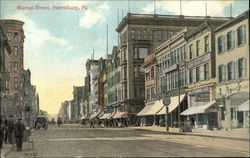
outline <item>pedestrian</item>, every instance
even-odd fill
[[[6,128],[6,127],[2,118],[0,118],[0,148],[1,150],[3,146],[4,136],[4,132]]]
[[[193,130],[195,126],[195,121],[193,117],[191,117],[190,121],[191,119],[191,124]]]
[[[16,142],[17,150],[17,151],[21,151],[22,149],[23,138],[24,136],[25,126],[22,122],[22,120],[23,119],[19,118],[17,123],[15,124],[14,133]]]
[[[3,116],[4,126],[5,126],[4,133],[4,140],[5,144],[7,144],[8,132],[8,128],[7,130],[8,124],[8,118],[5,116]]]
[[[7,123],[7,131],[8,135],[7,133],[8,137],[8,141],[11,145],[12,143],[12,148],[14,148],[14,135],[13,137],[14,133],[14,119],[12,115],[10,115]]]

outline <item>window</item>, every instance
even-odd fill
[[[231,31],[227,33],[227,50],[233,49],[232,48],[232,31]]]
[[[221,82],[225,79],[223,78],[224,72],[223,71],[224,67],[225,66],[221,65],[219,67],[219,82]]]
[[[140,90],[140,95],[143,99],[145,96],[145,90],[146,89],[142,88]]]
[[[137,77],[138,77],[138,68],[136,64],[134,67],[134,76]]]
[[[147,99],[150,100],[150,88],[148,88],[147,91]]]
[[[18,62],[14,62],[14,72],[17,72],[18,70]]]
[[[238,46],[242,44],[243,44],[243,28],[241,25],[237,30]]]
[[[16,45],[14,48],[15,55],[16,55],[20,54],[18,52],[18,47]]]
[[[153,86],[151,89],[151,98],[154,99],[155,97],[155,91],[154,93],[155,88]]]
[[[151,70],[151,79],[155,78],[154,77],[154,67],[152,67]]]
[[[141,40],[141,30],[137,30],[137,32],[136,39]]]
[[[196,70],[196,82],[200,81],[200,67],[197,67]]]
[[[18,33],[14,33],[14,41],[18,41]]]
[[[196,56],[199,56],[200,52],[200,41],[198,41],[200,40],[196,41]]]
[[[169,38],[167,37],[168,35],[167,31],[163,31],[162,34],[162,40],[165,41]]]
[[[208,36],[209,38],[208,34],[207,37],[206,35],[204,40],[205,48],[205,52],[206,54],[209,50],[209,40]]]
[[[139,67],[139,72],[141,77],[143,74],[143,77],[145,73],[145,69],[143,67]]]
[[[228,62],[227,68],[228,76],[228,80],[232,80],[233,78],[233,64],[231,61],[229,64]]]
[[[14,84],[15,88],[18,88],[18,78],[16,76],[14,79]]]
[[[131,30],[131,39],[135,39],[135,30]]]
[[[238,68],[239,78],[242,77],[243,77],[244,73],[244,59],[242,58],[238,60]]]
[[[134,48],[134,59],[137,59],[138,57],[138,48]]]
[[[143,30],[142,39],[146,40],[147,38],[147,30]]]
[[[146,80],[150,80],[150,73],[146,73]]]
[[[223,38],[224,40],[223,36],[220,36],[218,39],[218,53],[222,53],[224,51],[223,48],[224,44],[222,43],[224,42]]]
[[[189,55],[190,61],[193,57],[193,44],[189,45]]]
[[[204,78],[205,80],[209,78],[209,66],[210,65],[206,64],[204,66]]]
[[[148,48],[139,48],[139,58],[143,58],[143,59],[147,57],[148,53]]]
[[[189,83],[193,83],[193,71],[191,70],[189,70]]]
[[[225,110],[224,107],[221,107],[220,112],[221,116],[221,120],[225,120],[225,112],[224,114]]]

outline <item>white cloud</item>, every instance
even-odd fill
[[[89,9],[85,11],[83,17],[82,16],[79,22],[79,25],[82,27],[90,29],[88,28],[90,28],[94,25],[96,24],[105,22],[106,18],[105,13],[106,15],[106,13],[109,9],[110,8],[108,4],[107,3],[107,2],[104,3],[92,9],[88,8]]]
[[[234,4],[234,1],[182,1],[182,15],[201,16],[205,16],[205,3],[207,3],[207,15],[210,16],[229,16],[229,13],[228,15],[224,15],[223,10],[225,7],[229,7],[230,3]],[[180,13],[180,2],[178,1],[156,1],[156,6],[157,10],[159,10],[171,12],[176,15],[179,15]],[[152,13],[153,11],[153,3],[149,4],[146,7],[142,8],[143,12],[146,13]]]
[[[25,23],[23,27],[24,28],[25,36],[25,40],[28,41],[24,43],[28,46],[37,48],[40,47],[47,42],[48,42],[61,45],[66,45],[67,43],[67,41],[62,38],[56,37],[52,35],[51,35],[50,31],[42,28],[39,28],[34,21],[31,20],[28,16],[21,12],[20,12],[9,15],[6,18],[10,19],[14,19],[23,21]]]

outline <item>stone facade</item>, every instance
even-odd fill
[[[15,116],[16,117],[23,117],[24,105],[24,91],[23,84],[24,86],[23,80],[24,82],[23,73],[23,46],[25,35],[24,37],[23,26],[23,22],[15,20],[1,20],[0,22],[1,24],[4,28],[6,32],[9,39],[9,42],[12,52],[9,57],[9,64],[10,80],[6,82],[6,86],[9,90],[9,100],[14,100],[9,102],[6,115],[7,114],[11,114]],[[10,99],[10,98],[14,98],[15,99]]]
[[[227,23],[216,29],[216,33],[215,37],[216,41],[216,73],[217,77],[216,96],[217,100],[221,103],[218,114],[219,126],[221,128],[228,128],[245,127],[249,126],[249,111],[239,111],[238,107],[243,103],[249,100],[249,11],[247,11]],[[236,102],[232,100],[238,100]]]

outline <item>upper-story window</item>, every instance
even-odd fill
[[[155,97],[155,88],[153,86],[151,89],[151,99],[154,99]]]
[[[220,65],[218,68],[218,72],[219,70],[218,74],[219,76],[218,75],[219,79],[219,83],[220,82],[224,81],[224,65]]]
[[[14,84],[15,88],[18,88],[18,78],[16,76],[14,79]]]
[[[148,48],[139,48],[139,58],[143,59],[147,57],[148,53]]]
[[[18,46],[15,46],[14,49],[15,55],[18,55],[19,54],[18,50]]]
[[[147,91],[147,99],[150,100],[150,88],[148,88]]]
[[[143,30],[142,37],[142,39],[146,40],[147,38],[147,30]]]
[[[204,80],[208,79],[209,77],[209,66],[210,65],[206,64],[204,66]]]
[[[232,48],[232,31],[231,31],[227,33],[227,50],[233,49]]]
[[[205,50],[204,50],[206,54],[209,50],[209,36],[207,36],[209,35],[205,36],[204,41],[205,46]]]
[[[234,79],[233,78],[233,62],[231,62],[227,64],[227,69],[228,75],[227,79],[230,80]]]
[[[243,28],[241,25],[237,30],[238,46],[242,44],[243,44],[243,35],[244,37],[243,32]]]
[[[242,77],[243,77],[244,73],[244,59],[242,58],[238,60],[238,72],[239,78]]]
[[[19,37],[18,33],[14,33],[14,41],[18,41]]]
[[[131,39],[135,39],[135,30],[131,30]]]
[[[151,79],[155,78],[154,77],[154,67],[152,67],[151,70]]]
[[[18,62],[14,62],[14,72],[17,72],[18,70]]]
[[[189,56],[190,60],[193,59],[193,44],[190,44],[189,47]]]
[[[189,70],[189,82],[190,84],[193,83],[193,70],[191,70],[193,69]]]
[[[137,30],[136,33],[136,39],[141,40],[141,30]]]
[[[197,67],[196,70],[196,82],[199,82],[200,80],[200,67]]]
[[[168,39],[168,31],[162,31],[162,40],[165,41]]]
[[[222,53],[224,50],[224,36],[220,36],[219,38],[218,36],[218,53]]]
[[[200,54],[200,41],[198,41],[200,40],[196,41],[196,56],[199,56]]]

